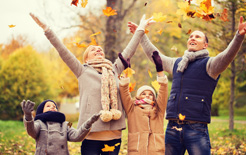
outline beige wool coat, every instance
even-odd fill
[[[143,109],[138,106],[135,106],[134,103],[136,99],[131,97],[128,86],[129,82],[124,81],[120,81],[120,92],[122,100],[123,106],[127,115],[128,125],[128,155],[165,155],[165,147],[164,124],[164,118],[167,102],[168,93],[168,89],[167,84],[162,83],[158,92],[158,96],[156,100],[156,104],[153,109]]]

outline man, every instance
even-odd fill
[[[208,40],[205,34],[200,31],[194,31],[190,36],[187,42],[187,49],[181,58],[171,58],[159,53],[163,63],[163,69],[173,75],[173,79],[172,86],[166,112],[166,117],[169,121],[166,131],[165,140],[165,154],[169,155],[179,155],[184,154],[186,150],[191,154],[198,155],[202,154],[207,155],[211,153],[211,148],[207,125],[211,120],[211,110],[212,96],[220,75],[228,66],[232,62],[239,50],[244,38],[246,31],[246,22],[243,23],[243,17],[240,17],[239,25],[236,34],[231,42],[225,50],[214,57],[209,57],[209,53],[207,50],[208,44]],[[152,61],[153,52],[158,50],[149,40],[145,34],[141,41],[141,45],[149,59]],[[133,34],[137,26],[137,25],[129,21],[128,26]],[[185,120],[179,120],[179,114],[185,115]]]

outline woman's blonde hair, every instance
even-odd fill
[[[90,50],[91,52],[91,48],[92,49],[94,45],[89,45],[91,46],[88,46],[83,55],[83,63],[85,63],[87,58],[88,58],[88,54]]]

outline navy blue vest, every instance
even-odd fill
[[[208,75],[206,71],[206,66],[209,57],[199,59],[189,63],[187,69],[182,73],[177,73],[178,64],[183,58],[178,58],[175,63],[173,69],[173,78],[172,87],[169,98],[166,111],[166,119],[178,119],[178,114],[186,115],[185,120],[190,120],[210,123],[211,117],[211,110],[212,96],[215,88],[219,79],[219,76],[216,81]]]

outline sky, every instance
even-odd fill
[[[59,38],[62,39],[71,35],[77,30],[76,28],[65,30],[61,27],[68,27],[71,25],[76,24],[76,11],[78,11],[82,14],[87,14],[90,10],[96,14],[100,14],[101,10],[106,4],[106,0],[89,0],[85,9],[80,6],[76,7],[74,5],[70,5],[72,0],[0,0],[0,22],[1,20],[0,29],[0,44],[7,44],[13,37],[15,38],[19,35],[26,37],[28,42],[37,49],[41,51],[46,50],[52,47],[52,46],[49,42],[45,36],[43,31],[34,21],[29,15],[30,11],[39,17],[54,30]],[[17,25],[14,27],[9,29],[9,25]]]

